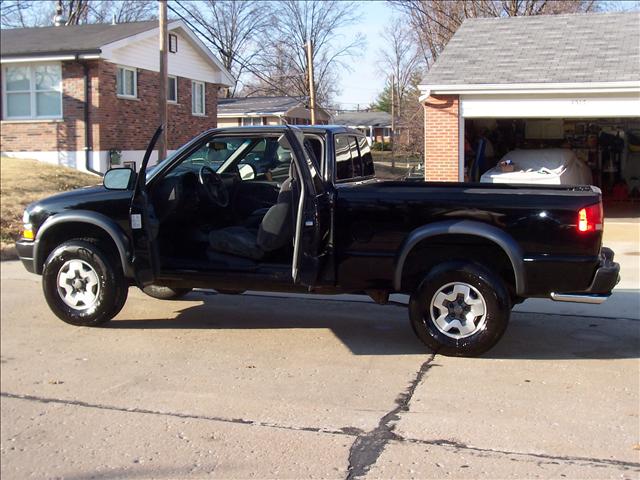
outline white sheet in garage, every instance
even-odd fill
[[[543,149],[539,150],[514,150],[507,153],[501,160],[511,160],[514,164],[514,172],[502,172],[499,164],[482,175],[481,182],[486,183],[542,184],[590,185],[592,181],[591,170],[585,163],[578,159],[573,151],[568,149]]]

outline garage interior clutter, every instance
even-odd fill
[[[577,178],[583,180],[590,175],[592,184],[601,188],[606,201],[640,203],[640,118],[538,119],[490,119],[476,118],[465,120],[465,177],[466,181],[504,182],[519,171],[521,175],[527,171],[543,174],[542,180],[533,183],[572,183]],[[527,153],[533,150],[539,158],[546,157],[541,161],[548,168],[528,163]],[[578,176],[564,179],[559,174],[556,180],[553,174],[569,171],[574,166]],[[560,159],[554,164],[554,156]],[[558,171],[553,170],[558,165]]]

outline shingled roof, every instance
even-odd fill
[[[296,97],[274,96],[257,96],[253,97],[243,97],[224,99],[218,100],[218,115],[246,114],[273,114],[284,113],[293,108],[300,106],[305,107],[305,102],[303,98]]]
[[[56,54],[99,53],[102,46],[137,34],[158,27],[158,21],[148,21],[117,24],[99,24],[64,26],[6,29],[0,30],[0,53],[3,58],[9,58],[13,56],[38,55]]]
[[[640,12],[606,13],[470,19],[464,21],[421,83],[425,86],[537,83],[575,83],[640,81]]]
[[[347,111],[334,114],[332,121],[335,124],[356,127],[389,127],[391,124],[391,116],[388,112],[368,111]]]

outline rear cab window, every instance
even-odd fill
[[[337,182],[353,180],[360,180],[371,177],[375,174],[373,160],[370,148],[365,138],[360,136],[345,134],[339,134],[334,136],[335,158],[336,156],[335,174],[335,178]]]
[[[348,137],[345,135],[337,135],[335,138],[335,159],[336,157],[335,172],[336,180],[340,181],[343,180],[347,180],[353,178],[353,168]]]

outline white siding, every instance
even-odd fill
[[[220,71],[194,47],[190,43],[186,36],[174,29],[171,33],[178,35],[178,53],[168,53],[168,74],[211,83],[223,83]],[[102,55],[105,60],[119,65],[128,66],[154,71],[159,71],[159,63],[158,40],[157,36],[153,35],[116,49],[105,49]]]
[[[636,93],[586,93],[581,94],[497,95],[464,95],[460,97],[461,105],[460,111],[464,118],[552,118],[629,117],[636,117],[640,115],[640,96]]]
[[[41,162],[73,168],[82,171],[86,171],[86,159],[84,150],[78,151],[70,151],[61,150],[57,151],[40,151],[24,152],[2,151],[1,155],[7,157],[29,159],[37,160]],[[105,172],[109,167],[109,151],[92,151],[90,156],[91,168],[98,171]]]
[[[31,159],[50,164],[64,166],[87,172],[86,159],[84,150],[78,151],[61,151],[44,151],[22,152],[4,151],[0,152],[2,156],[14,158]],[[111,167],[110,162],[110,151],[92,151],[90,159],[91,163],[91,168],[104,173]],[[136,165],[136,171],[140,168],[145,152],[144,150],[123,150],[121,153],[121,163],[113,167],[122,166],[124,162],[133,161]],[[157,149],[151,153],[149,164],[151,167],[157,163]],[[172,154],[176,150],[168,150],[167,155]]]

